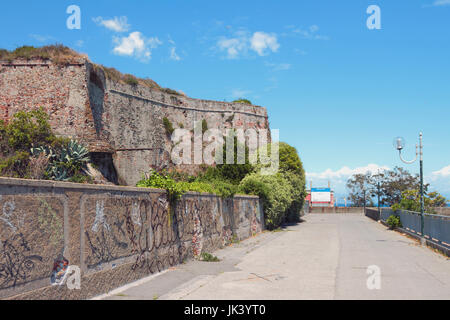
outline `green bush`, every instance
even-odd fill
[[[175,130],[172,123],[170,121],[167,117],[164,117],[163,120],[163,124],[167,134],[170,136],[172,135]]]
[[[178,91],[168,88],[162,88],[161,91],[163,91],[165,93],[175,95],[181,95]]]
[[[220,259],[217,257],[212,255],[212,254],[206,252],[202,252],[204,253],[201,253],[201,261],[208,262],[220,262]]]
[[[264,175],[258,170],[264,167],[260,164],[254,166],[249,163],[248,149],[246,147],[246,159],[245,164],[222,164],[215,167],[203,167],[204,172],[195,177],[179,173],[161,174],[153,172],[150,177],[144,179],[138,183],[138,187],[149,187],[166,189],[170,195],[175,190],[179,196],[189,191],[212,193],[227,199],[237,194],[252,194],[260,197],[263,202],[264,207],[265,223],[268,229],[275,229],[285,222],[296,222],[300,220],[301,213],[306,195],[305,186],[305,174],[302,163],[295,149],[287,144],[281,143],[279,147],[280,155],[280,171],[273,175]],[[237,138],[234,136],[235,162],[237,162]],[[224,162],[226,162],[226,144],[223,150]],[[269,146],[269,154],[273,147]]]
[[[0,121],[0,175],[21,178],[31,178],[38,179],[42,178],[61,181],[90,181],[84,171],[87,167],[87,164],[90,160],[88,150],[77,142],[66,138],[57,137],[54,135],[48,122],[49,118],[42,108],[26,112],[17,112],[7,125],[4,121]],[[46,157],[39,157],[43,154]]]
[[[52,132],[49,122],[48,123],[49,117],[41,107],[40,109],[29,111],[28,112],[20,111],[16,113],[7,125],[2,119],[0,122],[0,153],[5,154],[12,153],[16,151],[28,151],[35,144],[49,144],[55,141],[56,138]]]
[[[7,176],[15,178],[29,178],[29,170],[30,154],[24,151],[18,151],[11,156],[4,158],[0,159],[0,174],[3,176]]]
[[[232,197],[239,191],[239,187],[228,182],[219,180],[211,181],[206,181],[196,180],[192,181],[192,177],[187,181],[176,181],[171,173],[159,173],[153,170],[148,176],[144,176],[142,180],[138,182],[137,186],[140,187],[154,188],[163,189],[167,191],[169,199],[173,204],[184,194],[187,192],[194,192],[214,194],[224,198]]]
[[[283,222],[296,222],[300,221],[302,211],[306,195],[305,174],[302,163],[296,149],[286,143],[280,142],[282,143],[278,143],[279,157],[279,167],[278,174],[284,178],[290,186],[292,202],[289,205],[284,217]],[[273,163],[264,164],[260,163],[260,158],[255,168],[254,172],[261,172],[262,169],[270,167]],[[274,144],[269,144],[267,147],[267,156],[271,157],[272,149],[274,149]],[[261,155],[261,150],[258,150],[258,155]]]
[[[147,177],[144,176],[142,180],[138,182],[137,186],[140,187],[163,189],[167,191],[169,200],[172,203],[180,198],[187,191],[189,191],[185,189],[186,186],[184,182],[177,182],[166,174],[160,174],[156,171],[152,171]]]
[[[276,228],[286,221],[287,212],[293,201],[293,192],[292,187],[288,180],[283,177],[280,173],[273,175],[262,175],[259,173],[253,173],[244,178],[240,185],[242,190],[246,193],[258,196],[262,199],[264,207],[265,222],[268,229],[271,230]]]
[[[387,220],[386,222],[391,230],[393,230],[399,227],[401,227],[401,222],[399,217],[394,215],[391,215]]]
[[[208,182],[209,184],[214,186],[213,189],[213,193],[223,198],[231,198],[235,196],[236,194],[241,193],[239,186],[234,184],[227,181],[216,179],[217,180],[212,180]]]
[[[202,121],[202,133],[205,134],[205,133],[208,129],[208,125],[206,120],[204,118]]]
[[[241,99],[234,100],[233,103],[241,103],[245,104],[252,105],[252,102],[250,100],[241,98]]]
[[[292,198],[293,200],[287,211],[286,218],[286,222],[298,222],[300,221],[306,195],[305,180],[304,175],[299,175],[292,172],[285,172],[281,175],[290,183],[292,192]]]
[[[8,124],[2,120],[0,122],[0,175],[7,176],[18,178],[30,178],[30,149],[33,144],[50,144],[58,140],[52,133],[48,120],[48,116],[41,107],[40,109],[27,112],[20,111],[14,115]]]
[[[124,82],[129,85],[133,86],[137,86],[139,83],[138,79],[135,76],[128,74],[124,76]]]

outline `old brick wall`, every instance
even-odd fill
[[[225,200],[212,195],[194,193],[186,195],[178,202],[172,214],[164,192],[159,190],[125,187],[83,185],[67,183],[0,178],[0,299],[85,299],[101,294],[120,286],[165,269],[197,256],[202,252],[211,252],[228,244],[235,238],[241,240],[263,231],[263,214],[258,197],[237,197]],[[81,290],[70,290],[64,285],[51,286],[51,279],[55,263],[65,260],[72,266],[77,266],[82,270]]]
[[[111,81],[106,77],[102,69],[85,60],[81,60],[78,64],[60,66],[47,61],[36,60],[26,61],[17,60],[10,62],[0,62],[0,119],[8,119],[19,110],[28,110],[41,106],[49,113],[51,125],[58,134],[75,138],[88,145],[91,152],[112,154],[112,160],[117,172],[118,180],[121,184],[134,186],[144,172],[152,168],[158,169],[171,167],[170,154],[172,145],[163,125],[163,118],[167,117],[175,128],[183,127],[188,130],[192,130],[196,121],[206,120],[209,129],[243,128],[270,129],[266,108],[247,105],[194,99],[183,96],[168,94],[162,91],[138,85],[132,86]],[[199,167],[192,165],[178,167],[185,172],[195,173]]]
[[[50,122],[56,133],[60,135],[74,137],[87,144],[92,151],[108,149],[108,145],[98,139],[90,105],[89,91],[87,90],[88,82],[86,70],[87,66],[85,61],[81,60],[77,63],[64,66],[55,65],[50,62],[41,60],[24,61],[20,60],[9,63],[0,63],[0,119],[9,120],[17,111],[30,110],[42,107],[50,116]]]

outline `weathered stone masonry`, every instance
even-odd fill
[[[84,185],[67,183],[0,178],[0,299],[85,299],[104,293],[125,284],[178,264],[203,252],[211,252],[229,244],[233,238],[242,240],[262,231],[264,219],[259,199],[255,197],[238,197],[226,200],[211,195],[191,193],[184,196],[177,204],[172,217],[165,191],[130,187]],[[81,267],[81,290],[70,290],[65,286],[50,286],[54,263],[66,259],[69,265]]]
[[[209,128],[223,129],[228,128],[252,128],[269,129],[267,110],[261,107],[239,104],[193,99],[183,96],[173,95],[154,89],[138,85],[132,86],[112,81],[107,78],[102,70],[86,60],[81,59],[78,63],[62,66],[41,60],[4,62],[0,64],[0,119],[10,119],[18,110],[28,110],[41,106],[49,113],[51,125],[57,134],[73,137],[87,144],[103,174],[111,181],[132,186],[141,178],[141,174],[151,168],[166,168],[171,166],[170,159],[171,144],[163,125],[163,118],[167,117],[176,129],[181,126],[189,130],[193,129],[195,121],[206,120]],[[195,173],[196,167],[188,165],[178,169],[191,173]]]

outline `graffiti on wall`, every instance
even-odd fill
[[[0,289],[15,287],[22,284],[45,277],[50,277],[51,271],[51,265],[54,258],[64,250],[63,211],[63,207],[58,199],[47,200],[37,197],[6,196],[0,194]]]
[[[233,208],[226,212],[222,212],[219,198],[184,197],[178,202],[169,218],[169,204],[165,193],[153,198],[133,199],[119,196],[101,199],[90,199],[86,204],[87,211],[86,216],[85,240],[88,249],[86,259],[88,269],[103,269],[102,265],[122,258],[133,257],[132,270],[143,269],[150,273],[158,272],[170,267],[181,263],[189,257],[199,257],[203,251],[211,251],[231,243],[234,229],[232,224],[235,218],[223,216],[235,214]],[[249,219],[248,225],[256,226],[257,222],[252,205],[251,210],[244,215]],[[257,233],[257,227],[249,228],[248,234]],[[238,208],[247,211],[247,208]]]
[[[6,227],[10,229],[13,234],[14,234],[18,231],[17,230],[23,227],[24,221],[24,216],[19,213],[16,209],[16,205],[15,202],[10,200],[11,201],[5,201],[2,206],[2,210],[0,218],[0,221],[3,222]],[[1,194],[0,196],[0,200],[2,200]]]
[[[47,201],[43,199],[39,199],[41,204],[38,210],[38,220],[40,229],[45,232],[49,233],[49,239],[51,244],[55,246],[59,245],[64,241],[63,226],[63,222],[56,212]]]
[[[132,243],[133,251],[136,255],[136,259],[132,269],[143,268],[150,273],[154,273],[175,265],[181,263],[186,253],[186,248],[182,240],[184,230],[182,220],[175,209],[174,217],[169,218],[169,204],[165,195],[161,195],[156,200],[144,203],[139,212],[141,221],[145,221],[144,227],[135,228],[136,224],[131,224],[130,220],[129,236]]]
[[[116,260],[120,255],[119,251],[128,249],[129,245],[126,238],[126,227],[125,223],[127,214],[128,207],[127,202],[125,205],[116,199],[114,198],[109,200],[110,206],[105,209],[105,199],[95,201],[95,217],[91,227],[85,229],[86,240],[91,252],[86,261],[87,265],[91,268],[99,264]],[[128,202],[130,200],[123,200],[124,201]]]
[[[155,273],[179,264],[192,257],[199,257],[202,252],[211,252],[230,243],[236,235],[242,239],[260,230],[255,200],[223,200],[217,197],[188,195],[179,200],[170,216],[169,203],[165,193],[155,193],[131,195],[118,192],[99,195],[88,194],[81,203],[82,207],[70,207],[73,202],[65,202],[67,198],[53,195],[30,196],[30,194],[0,195],[0,294],[9,294],[9,288],[16,288],[33,281],[47,278],[51,280],[48,284],[61,284],[67,273],[69,262],[64,256],[66,253],[71,260],[80,255],[77,246],[73,247],[73,239],[78,240],[74,230],[80,230],[83,240],[81,262],[90,271],[108,270],[122,264],[130,265],[131,271],[142,273]],[[64,226],[66,212],[82,212],[81,224]],[[71,223],[78,221],[78,217],[66,219]]]
[[[15,287],[18,281],[26,281],[30,273],[35,267],[35,263],[43,260],[41,256],[31,254],[31,249],[23,234],[19,233],[12,238],[7,240],[1,241],[0,252],[0,288]]]

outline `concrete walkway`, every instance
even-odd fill
[[[450,260],[441,255],[419,245],[414,241],[375,222],[359,214],[314,214],[306,217],[304,222],[279,232],[268,232],[214,253],[223,260],[218,263],[192,261],[161,274],[120,289],[101,299],[143,299],[234,300],[249,299],[253,300],[302,299],[450,299]],[[381,289],[369,290],[367,286],[368,273],[367,268],[374,265],[379,268]]]

